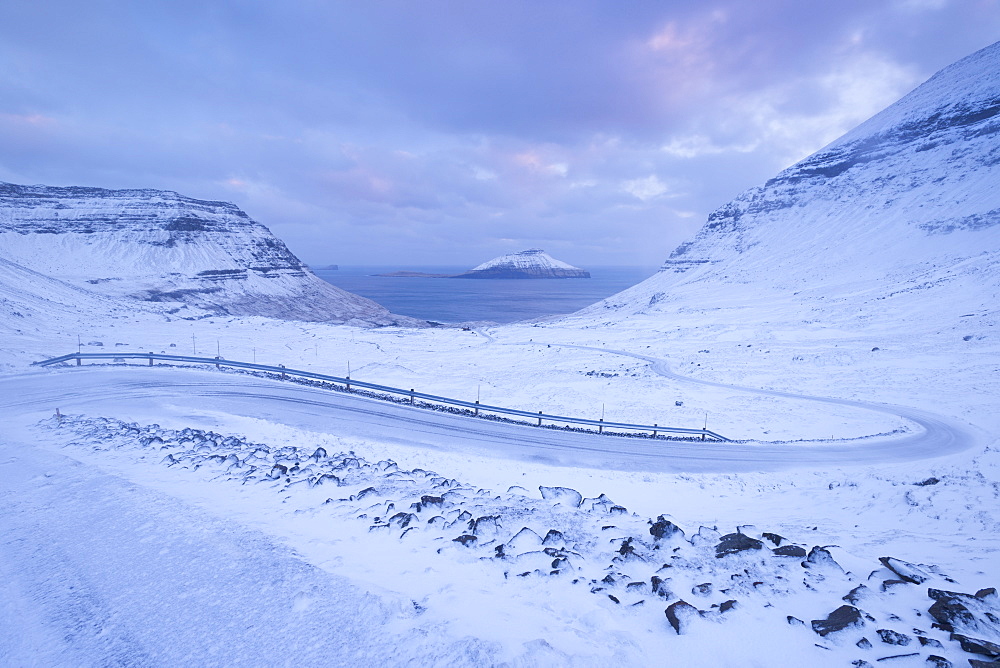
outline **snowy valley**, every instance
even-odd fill
[[[1000,380],[1000,191],[1000,43],[962,60],[833,144],[717,210],[695,238],[674,251],[657,276],[572,316],[503,326],[429,328],[319,282],[275,237],[234,207],[162,192],[0,185],[0,518],[0,663],[7,665],[512,665],[987,666],[1000,654]],[[31,363],[78,350],[174,353],[276,364],[534,412],[710,429],[735,440],[731,443],[636,438],[507,424],[215,367],[108,364],[38,368]]]

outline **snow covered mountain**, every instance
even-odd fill
[[[991,326],[996,320],[1000,271],[1000,45],[996,43],[944,69],[907,96],[820,151],[789,168],[761,186],[750,189],[711,214],[696,237],[675,249],[657,275],[580,313],[612,321],[695,309],[709,322],[773,322],[778,318],[809,325],[849,327],[853,332],[894,323],[909,327],[935,327],[964,318],[963,327]]]
[[[454,277],[458,278],[590,278],[590,272],[555,259],[540,249],[529,249],[516,253],[504,255],[483,263],[462,274]]]
[[[376,324],[418,324],[412,319],[394,316],[378,304],[335,287],[319,279],[289,251],[281,241],[233,204],[188,198],[174,192],[153,190],[112,190],[82,187],[25,186],[0,183],[0,259],[99,295],[153,302],[178,302],[216,314],[263,316],[295,320],[341,322],[353,320]]]

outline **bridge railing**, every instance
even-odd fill
[[[122,360],[131,359],[148,361],[148,367],[155,361],[214,365],[218,368],[225,367],[260,371],[279,375],[283,379],[289,377],[297,377],[345,386],[348,391],[353,387],[391,395],[401,396],[412,404],[417,400],[469,409],[477,416],[480,412],[515,416],[537,420],[537,426],[542,426],[544,421],[595,427],[602,434],[605,428],[638,432],[651,432],[653,438],[659,434],[675,434],[691,437],[699,437],[703,440],[726,441],[730,440],[710,430],[653,425],[645,425],[552,415],[541,412],[533,412],[471,402],[399,388],[361,381],[353,379],[288,368],[281,365],[274,366],[230,360],[219,357],[203,357],[154,353],[123,352],[93,353],[77,352],[33,363],[37,366],[47,366],[75,361],[78,367],[85,360]]]

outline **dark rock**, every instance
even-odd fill
[[[787,624],[795,626],[804,626],[805,622],[802,620],[790,615],[786,616]]]
[[[422,495],[420,501],[420,505],[421,509],[431,506],[436,506],[439,508],[443,506],[444,501],[443,497],[428,495]]]
[[[673,594],[668,587],[669,580],[662,579],[654,574],[651,578],[651,585],[652,593],[662,598],[667,599],[673,598]]]
[[[626,585],[626,591],[632,592],[640,590],[645,590],[646,586],[646,582],[638,581],[636,582],[631,582]]]
[[[880,562],[903,580],[915,584],[921,584],[929,579],[929,576],[916,566],[914,564],[890,557],[879,557]]]
[[[565,544],[565,539],[563,533],[554,529],[550,529],[546,534],[542,541],[542,545],[548,545],[557,544],[561,545]]]
[[[865,637],[862,637],[856,644],[856,646],[862,649],[869,649],[872,647],[872,643]]]
[[[717,558],[749,550],[759,550],[763,548],[763,542],[740,533],[732,533],[723,536],[720,540],[715,549]]]
[[[805,568],[833,568],[842,572],[843,570],[835,560],[832,555],[826,547],[814,546],[810,551],[806,559],[802,564]]]
[[[477,541],[477,536],[465,534],[453,539],[453,542],[458,542],[467,547]]]
[[[698,596],[707,596],[711,594],[713,590],[713,586],[711,582],[696,585],[692,588],[691,593]]]
[[[617,604],[620,604],[620,600],[616,597],[610,594],[608,594],[608,598]]]
[[[991,599],[993,603],[997,602],[998,594],[996,588],[991,587],[979,590],[975,595],[976,598],[983,600]]]
[[[889,579],[882,582],[881,587],[881,591],[886,592],[896,587],[912,584],[906,581],[897,579]]]
[[[693,606],[682,600],[678,600],[665,609],[665,614],[670,624],[679,635],[684,633],[689,629],[692,622],[700,616],[700,612]]]
[[[925,647],[927,646],[937,648],[944,648],[941,642],[935,639],[926,637],[918,634],[917,638],[921,646]]]
[[[969,659],[970,667],[973,668],[1000,668],[1000,661],[987,661],[976,659]]]
[[[930,477],[922,481],[913,484],[917,486],[923,486],[936,485],[941,481],[935,477]]]
[[[949,639],[958,641],[964,651],[971,653],[983,655],[992,658],[996,658],[1000,657],[1000,645],[986,640],[974,638],[956,633],[952,633]]]
[[[862,659],[858,659],[851,662],[851,665],[857,668],[874,668],[871,663]]]
[[[765,532],[761,534],[762,539],[770,541],[774,546],[780,546],[786,539],[779,535],[769,532]]]
[[[738,601],[731,599],[725,601],[719,605],[719,613],[725,613],[729,611],[738,607]]]
[[[808,554],[805,549],[799,546],[790,544],[775,548],[771,552],[776,556],[782,556],[799,558],[804,557]]]
[[[323,447],[318,447],[311,456],[312,459],[317,462],[321,459],[327,457],[327,452]]]
[[[860,584],[853,589],[841,599],[851,604],[856,606],[865,598],[867,598],[870,593],[870,589],[865,584]]]
[[[1000,621],[996,615],[1000,612],[994,603],[993,597],[987,594],[982,597],[930,588],[927,594],[936,601],[927,612],[935,619],[937,627],[943,630],[965,634],[972,633],[993,636],[1000,633]]]
[[[665,519],[663,515],[660,515],[650,528],[649,533],[658,540],[667,539],[679,534],[680,539],[684,537],[684,532],[678,527],[670,521]]]
[[[619,555],[626,557],[630,556],[635,554],[635,549],[632,545],[634,538],[630,537],[624,540],[621,544],[618,550]]]
[[[909,645],[912,641],[911,636],[888,629],[880,629],[876,631],[883,643],[894,645],[905,646]]]
[[[391,525],[396,525],[396,527],[402,529],[407,527],[411,521],[417,519],[416,515],[405,512],[398,512],[388,519],[387,523]]]
[[[865,623],[861,611],[854,607],[844,604],[829,614],[827,618],[822,620],[812,620],[811,625],[814,631],[818,634],[824,637],[830,634],[849,628],[856,628],[864,626]]]
[[[924,664],[932,668],[953,668],[952,662],[945,658],[937,655],[928,655]]]

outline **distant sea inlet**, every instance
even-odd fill
[[[469,267],[439,266],[410,267],[390,266],[340,266],[338,270],[319,268],[312,269],[318,277],[338,287],[373,300],[397,314],[443,323],[486,321],[508,323],[574,312],[630,287],[655,274],[658,267],[624,267],[620,266],[586,267],[591,273],[590,279],[502,279],[460,280],[440,277],[376,276],[404,271],[446,276],[464,273]]]

